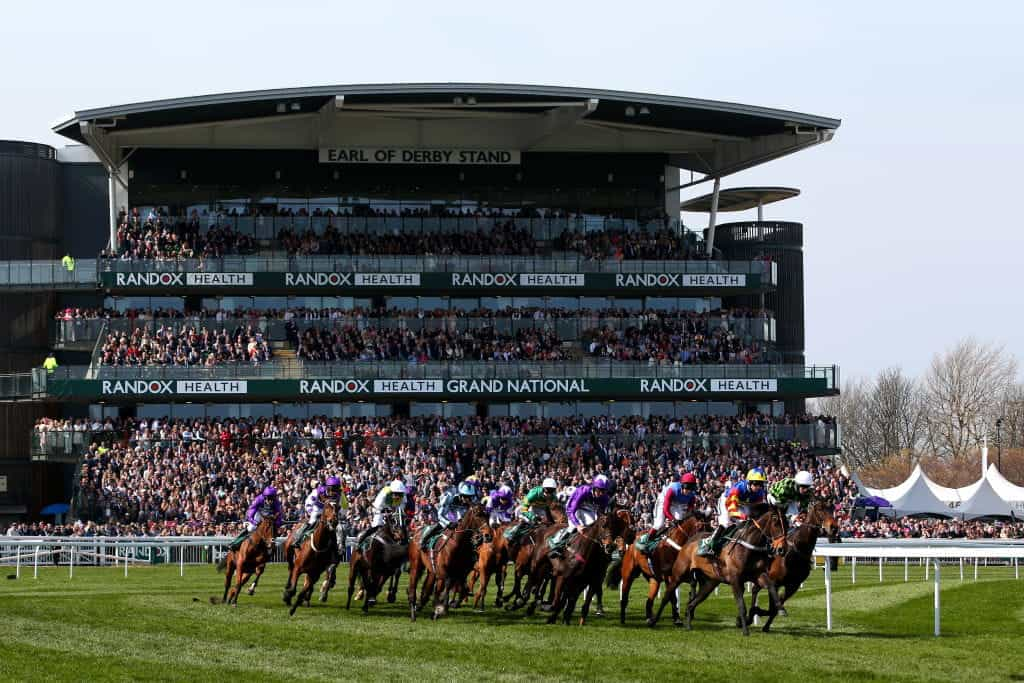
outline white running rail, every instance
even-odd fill
[[[1024,556],[1024,543],[1013,541],[934,541],[930,544],[922,539],[909,542],[890,541],[864,541],[837,543],[822,543],[817,546],[814,553],[815,557],[825,558],[826,629],[831,631],[833,627],[832,588],[832,572],[830,558],[849,558],[851,567],[851,582],[856,583],[857,560],[877,561],[880,583],[883,579],[884,562],[903,559],[904,581],[908,581],[908,568],[911,559],[919,560],[925,565],[925,580],[928,579],[929,568],[933,568],[934,594],[934,635],[939,637],[941,624],[940,605],[941,567],[943,563],[959,565],[961,581],[963,577],[964,560],[973,560],[975,576],[977,580],[979,560],[1004,562],[1013,566],[1015,578],[1019,579],[1020,561]]]

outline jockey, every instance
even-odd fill
[[[335,476],[331,476],[326,481],[325,485],[321,485],[314,489],[305,499],[304,508],[308,516],[308,520],[300,525],[293,533],[294,542],[301,541],[306,531],[313,528],[319,519],[327,502],[332,502],[337,510],[348,509],[348,502],[341,489],[341,480]]]
[[[485,508],[489,515],[489,524],[493,528],[509,523],[512,519],[515,505],[512,489],[505,485],[503,485],[492,491],[486,499]]]
[[[580,486],[576,488],[566,508],[566,515],[569,525],[555,534],[549,541],[550,555],[558,557],[572,535],[594,523],[600,515],[605,513],[610,505],[611,499],[608,493],[610,486],[608,479],[603,475],[596,475],[591,483]]]
[[[729,528],[738,522],[746,520],[751,505],[765,502],[765,490],[766,478],[762,468],[753,468],[747,474],[745,480],[738,482],[724,493],[718,502],[719,524],[712,534],[702,545],[699,554],[707,556],[713,554],[713,547],[725,532]]]
[[[767,499],[769,503],[784,510],[791,523],[797,515],[806,511],[812,499],[813,475],[807,471],[800,471],[792,478],[785,478],[772,484],[769,488]]]
[[[406,506],[406,487],[401,480],[395,479],[389,484],[385,486],[378,492],[371,505],[373,515],[370,526],[361,533],[357,539],[357,545],[361,543],[369,536],[385,524],[385,515],[397,513],[401,516]]]
[[[436,532],[456,525],[466,513],[474,502],[478,499],[479,493],[475,481],[468,479],[460,483],[457,488],[451,488],[442,495],[436,507],[438,523],[427,525],[423,530],[421,537],[420,546],[426,545],[429,540]]]
[[[245,530],[236,537],[229,546],[231,550],[237,550],[248,535],[254,532],[263,518],[272,515],[275,523],[275,532],[283,523],[283,509],[278,497],[278,491],[273,485],[268,485],[263,490],[253,501],[247,509],[246,516]]]
[[[668,484],[661,492],[658,503],[654,511],[654,523],[648,534],[648,542],[650,543],[658,539],[665,530],[669,528],[671,521],[679,521],[696,509],[698,499],[696,494],[697,480],[694,474],[687,472],[680,477],[679,481]]]
[[[514,526],[506,529],[505,536],[507,540],[514,541],[529,530],[541,523],[543,519],[550,523],[554,521],[549,508],[556,502],[557,483],[553,478],[549,477],[544,479],[541,485],[530,489],[526,495],[519,503],[517,511],[520,522]]]

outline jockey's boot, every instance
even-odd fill
[[[725,532],[725,526],[719,525],[714,530],[711,536],[704,539],[699,548],[698,555],[706,557],[714,556],[714,548],[721,537]]]
[[[573,532],[572,527],[566,527],[555,534],[549,541],[549,557],[562,557],[569,538]]]
[[[430,538],[435,532],[438,528],[438,524],[427,524],[423,529],[421,533],[420,540],[420,547],[425,546]]]
[[[293,540],[293,545],[301,544],[303,536],[305,533],[308,526],[308,522],[301,522],[295,529],[292,536]]]
[[[510,526],[502,533],[507,541],[513,542],[516,540],[520,528],[523,524],[523,522],[518,523]]]
[[[656,547],[662,533],[662,529],[655,528],[651,527],[646,534],[646,541],[641,545],[640,549],[643,554],[648,554]]]
[[[238,551],[244,541],[249,535],[249,531],[242,531],[229,545],[229,549],[233,551]]]
[[[356,546],[361,547],[365,540],[379,528],[375,526],[371,526],[360,533],[356,540]]]

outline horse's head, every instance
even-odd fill
[[[751,513],[749,517],[752,521],[753,525],[765,538],[775,552],[781,552],[785,546],[787,529],[783,513],[780,509],[772,505],[759,505],[751,507]]]
[[[688,514],[681,520],[676,525],[687,539],[696,534],[708,529],[707,517],[701,513],[695,512]]]
[[[327,502],[325,505],[320,517],[320,522],[330,529],[335,529],[337,525],[338,515],[336,506],[331,502]]]
[[[839,538],[839,528],[834,516],[831,505],[825,500],[821,499],[817,499],[809,505],[806,515],[806,524],[814,526],[820,529],[822,535],[827,537],[830,542],[838,542]]]
[[[628,510],[624,508],[618,508],[611,511],[608,516],[608,522],[607,526],[613,541],[618,538],[622,539],[624,543],[629,544],[635,540],[636,532],[633,523],[632,517]]]
[[[276,520],[275,516],[269,514],[263,516],[260,521],[255,530],[255,535],[266,542],[273,539],[276,533]]]

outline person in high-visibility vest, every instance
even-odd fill
[[[43,363],[43,367],[47,372],[47,374],[53,374],[54,370],[58,367],[58,363],[52,353],[46,357]]]
[[[75,259],[68,254],[66,254],[61,260],[63,267],[69,272],[73,272],[75,268]]]

